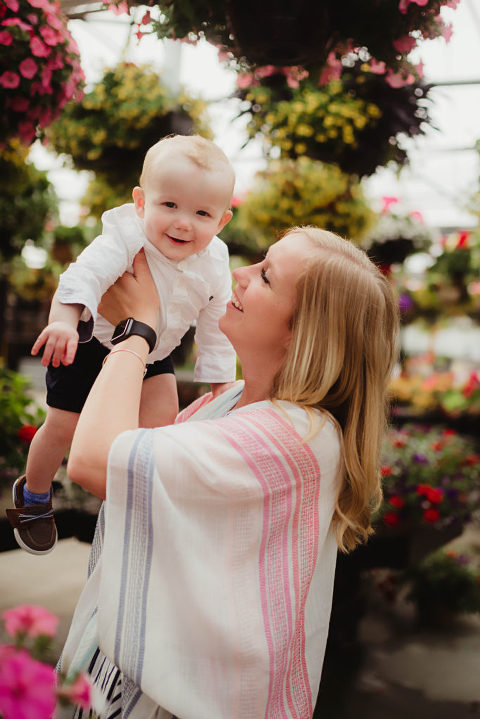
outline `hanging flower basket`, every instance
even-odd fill
[[[364,176],[372,174],[377,168],[392,161],[401,166],[407,161],[407,154],[401,145],[403,139],[421,134],[429,120],[427,102],[428,86],[421,81],[398,88],[391,87],[383,76],[370,72],[367,67],[358,61],[343,74],[340,80],[332,80],[321,87],[314,86],[309,78],[288,83],[286,77],[272,68],[269,74],[265,72],[259,77],[250,76],[254,84],[246,87],[239,77],[241,86],[236,94],[243,102],[241,114],[251,116],[246,128],[249,139],[261,136],[268,156],[274,148],[283,157],[295,158],[304,155],[323,162],[336,163],[345,172]]]
[[[0,4],[0,141],[2,148],[6,139],[17,136],[27,146],[58,116],[68,100],[81,100],[84,75],[80,65],[79,51],[67,28],[66,20],[58,3],[47,0],[3,0]]]
[[[352,56],[371,63],[394,86],[409,84],[422,75],[421,65],[415,69],[406,58],[420,40],[444,36],[448,41],[452,30],[439,15],[443,6],[455,8],[459,0],[365,0],[345,0],[341,4],[335,0],[282,0],[258,2],[250,0],[161,0],[149,4],[158,8],[158,14],[149,10],[139,24],[139,34],[154,32],[161,38],[179,39],[191,42],[204,38],[218,47],[223,59],[227,59],[240,70],[253,69],[272,64],[283,71],[298,66],[305,68],[315,82],[339,77],[343,68],[342,59]],[[141,3],[110,0],[106,6],[128,9],[128,5]]]

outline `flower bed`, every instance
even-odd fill
[[[450,429],[420,425],[408,424],[399,429],[391,429],[385,440],[382,455],[382,467],[384,500],[376,520],[390,528],[410,528],[418,525],[429,526],[441,529],[446,528],[456,522],[468,522],[480,507],[480,458],[476,442]]]

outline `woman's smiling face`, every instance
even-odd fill
[[[295,305],[297,281],[305,260],[313,251],[312,242],[300,230],[288,234],[270,247],[263,261],[253,265],[236,269],[232,272],[236,283],[233,294],[232,301],[228,303],[225,315],[220,319],[219,326],[232,343],[242,361],[248,356],[257,356],[259,360],[264,356],[276,364],[283,360],[291,335],[290,322]]]

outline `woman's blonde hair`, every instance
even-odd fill
[[[285,363],[275,378],[271,396],[328,412],[341,430],[343,449],[344,479],[337,501],[334,522],[339,548],[346,553],[365,540],[371,532],[371,514],[382,499],[379,466],[381,443],[386,424],[387,409],[386,394],[387,384],[397,356],[398,336],[398,304],[388,281],[362,250],[333,233],[310,226],[289,229],[288,234],[297,232],[306,235],[316,249],[307,260],[297,283],[297,302],[291,321],[292,333]]]

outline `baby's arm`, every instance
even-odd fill
[[[44,344],[45,348],[41,365],[48,366],[50,360],[55,368],[61,364],[68,365],[72,363],[76,353],[79,337],[77,327],[84,306],[80,304],[64,304],[59,301],[55,292],[52,302],[47,326],[41,331],[32,348],[31,354],[36,355]]]

